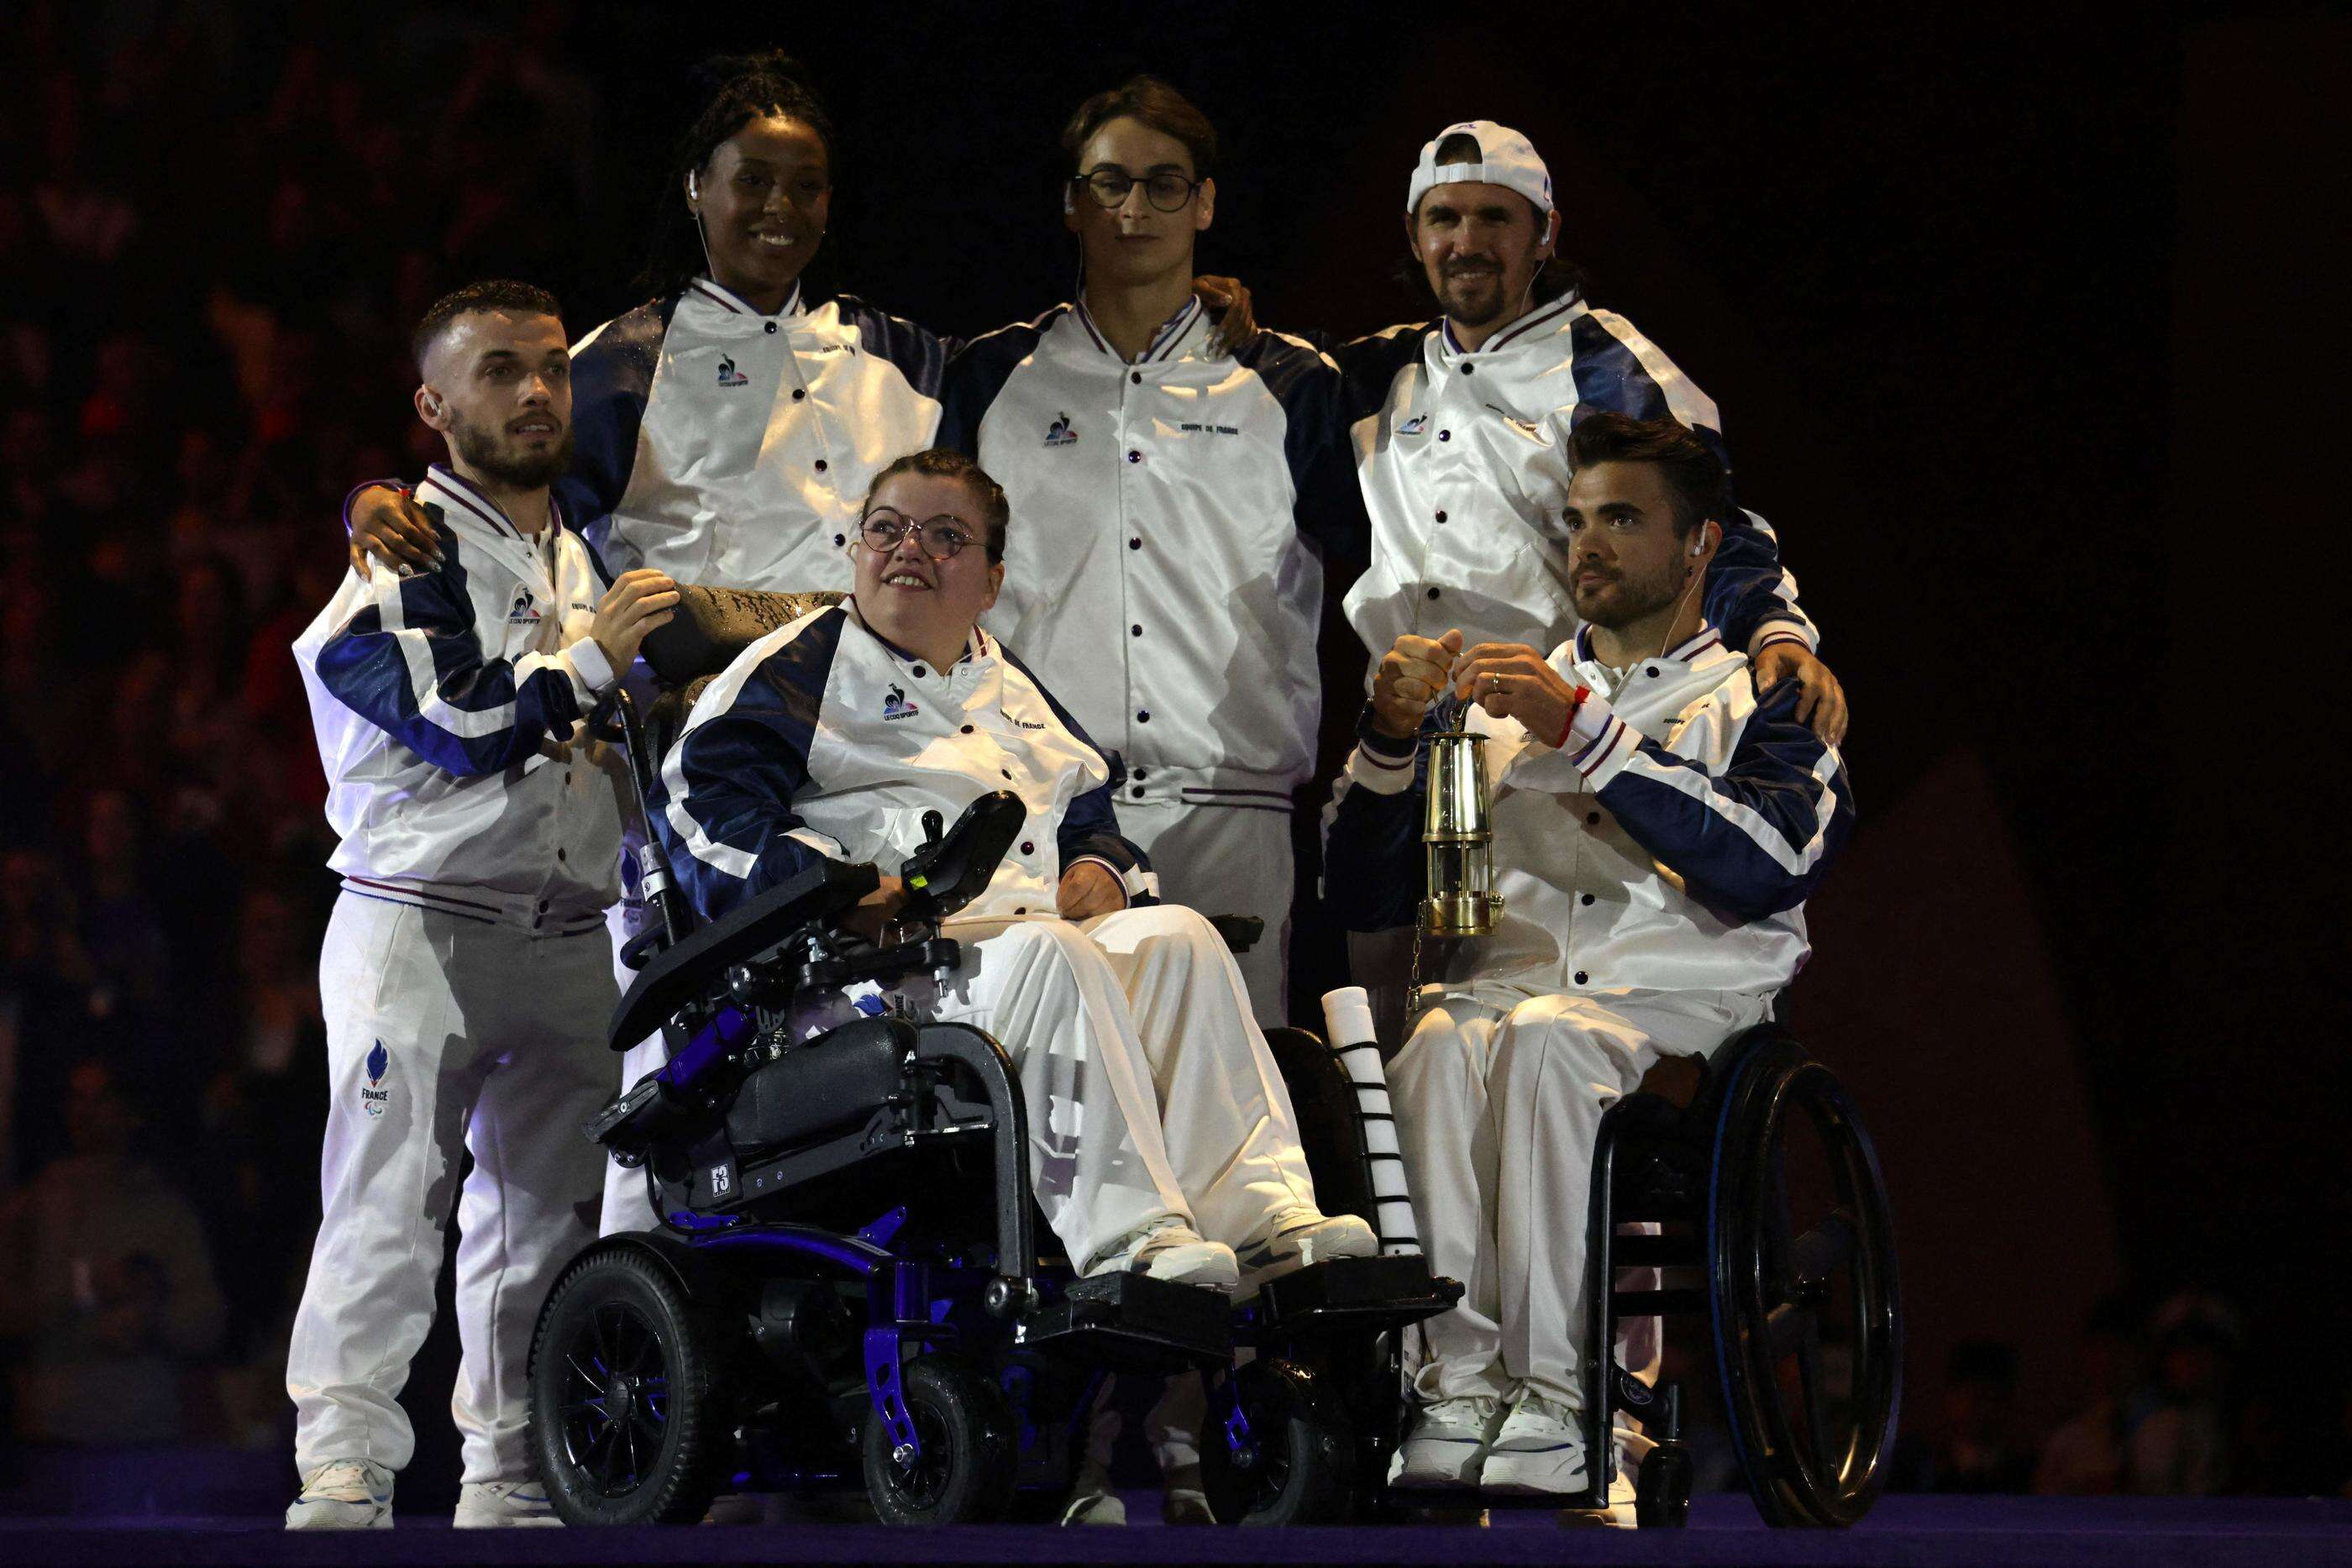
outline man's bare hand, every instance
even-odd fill
[[[640,568],[623,573],[597,604],[590,631],[615,673],[626,670],[633,662],[646,635],[672,619],[680,599],[675,580],[658,570]]]
[[[1755,682],[1759,695],[1769,692],[1784,679],[1795,678],[1801,691],[1795,712],[1800,722],[1806,722],[1829,747],[1841,746],[1849,727],[1850,714],[1841,683],[1827,665],[1800,642],[1783,641],[1768,645],[1754,660]]]
[[[1214,276],[1203,276],[1195,277],[1192,287],[1213,317],[1213,326],[1212,347],[1220,355],[1230,355],[1248,342],[1257,329],[1249,289],[1235,278]]]
[[[1103,862],[1084,860],[1064,870],[1057,891],[1057,912],[1064,920],[1078,922],[1127,907],[1127,895],[1121,881]]]
[[[1578,700],[1578,687],[1559,674],[1534,648],[1522,644],[1481,643],[1465,653],[1453,670],[1456,695],[1476,702],[1490,716],[1516,718],[1533,737],[1554,747],[1563,743]]]
[[[1427,709],[1445,690],[1465,640],[1460,630],[1451,630],[1433,641],[1408,633],[1401,635],[1376,670],[1372,689],[1373,726],[1381,734],[1400,741],[1416,735]]]
[[[878,945],[882,942],[885,927],[896,920],[908,901],[908,893],[901,877],[886,875],[881,877],[875,891],[867,894],[841,917],[843,925],[854,934]]]
[[[350,566],[364,581],[372,575],[368,559],[372,556],[401,573],[427,570],[440,565],[443,552],[433,523],[418,502],[390,486],[373,486],[362,491],[352,505],[352,527],[349,546]]]

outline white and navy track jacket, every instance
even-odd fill
[[[1466,727],[1487,736],[1485,760],[1493,802],[1496,888],[1506,905],[1493,935],[1455,944],[1445,978],[1451,987],[1506,1006],[1528,995],[1703,990],[1764,994],[1788,984],[1810,952],[1801,904],[1851,831],[1853,800],[1839,754],[1795,717],[1794,682],[1758,698],[1746,661],[1707,627],[1678,648],[1619,673],[1591,658],[1586,632],[1556,649],[1549,661],[1571,682],[1591,688],[1562,748],[1531,736],[1518,722],[1468,709]],[[1391,742],[1365,726],[1341,780],[1329,831],[1326,886],[1352,928],[1372,930],[1411,922],[1425,884],[1421,831],[1424,787],[1412,742]]]
[[[768,316],[707,277],[677,295],[650,302],[593,330],[572,350],[575,465],[557,491],[611,577],[636,566],[661,570],[681,582],[772,591],[847,590],[852,582],[844,547],[875,474],[893,459],[933,444],[948,343],[924,329],[845,295],[810,304],[798,289],[777,315]]]
[[[991,634],[977,631],[961,662],[943,670],[887,643],[866,626],[852,600],[803,616],[755,643],[705,689],[663,766],[651,818],[680,884],[705,915],[718,915],[823,858],[874,863],[889,875],[924,842],[923,815],[935,810],[949,824],[973,800],[1000,789],[1019,794],[1030,821],[984,894],[963,912],[973,916],[1053,915],[1063,867],[1095,859],[1120,876],[1131,901],[1157,892],[1147,857],[1119,835],[1111,802],[1118,769],[1040,682]]]
[[[1004,589],[986,624],[1015,644],[1101,745],[1122,757],[1129,775],[1120,799],[1289,810],[1292,791],[1311,772],[1321,686],[1316,652],[1326,545],[1362,537],[1360,502],[1344,454],[1329,437],[1345,421],[1336,368],[1306,342],[1262,331],[1231,358],[1212,356],[1210,321],[1196,298],[1173,315],[1136,363],[1122,362],[1079,302],[975,340],[950,368],[940,441],[970,453],[1005,488],[1011,509]]]
[[[1356,465],[1371,528],[1370,566],[1345,596],[1345,613],[1375,661],[1404,632],[1433,637],[1459,626],[1468,645],[1497,641],[1549,649],[1578,624],[1567,583],[1566,532],[1560,517],[1570,472],[1565,437],[1579,420],[1603,410],[1643,420],[1670,416],[1694,430],[1730,466],[1716,404],[1626,319],[1570,295],[1538,307],[1473,350],[1463,350],[1445,321],[1398,327],[1331,350],[1348,377]],[[1705,612],[1740,651],[1761,650],[1751,639],[1766,622],[1778,622],[1769,636],[1818,643],[1769,526],[1753,513],[1735,512],[1706,577]]]
[[[614,673],[588,630],[603,587],[586,545],[556,517],[537,539],[520,532],[488,497],[437,465],[415,493],[437,513],[442,565],[409,577],[379,568],[365,580],[349,572],[334,598],[292,645],[305,682],[329,790],[326,813],[341,841],[329,862],[353,893],[552,933],[593,927],[616,895],[621,820],[616,779],[590,760],[589,748],[562,747]]]

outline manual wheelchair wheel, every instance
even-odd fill
[[[718,1489],[720,1462],[730,1440],[718,1395],[723,1354],[719,1325],[695,1307],[661,1263],[630,1248],[595,1249],[574,1263],[560,1280],[541,1312],[532,1345],[529,1385],[531,1443],[551,1502],[564,1523],[573,1526],[694,1521],[702,1518]]]
[[[1235,1369],[1211,1398],[1209,1421],[1201,1441],[1202,1484],[1213,1514],[1219,1523],[1252,1525],[1321,1524],[1345,1521],[1352,1511],[1355,1486],[1352,1431],[1339,1402],[1312,1370],[1290,1362],[1261,1357]]]
[[[1732,1435],[1751,1494],[1768,1524],[1841,1527],[1857,1522],[1874,1501],[1892,1442],[1900,1394],[1901,1322],[1890,1206],[1874,1147],[1849,1097],[1832,1072],[1775,1029],[1742,1051],[1723,1101],[1717,1134],[1707,1219],[1713,1329]]]
[[[899,1395],[915,1427],[920,1453],[903,1463],[894,1453],[888,1425],[870,1410],[863,1425],[863,1468],[867,1493],[880,1521],[891,1524],[941,1524],[984,1521],[1002,1518],[1012,1505],[1018,1452],[1011,1418],[1000,1392],[969,1368],[947,1355],[931,1354],[906,1363]]]

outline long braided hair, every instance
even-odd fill
[[[684,185],[689,171],[705,178],[717,148],[754,119],[781,114],[810,127],[824,148],[829,173],[838,178],[839,163],[835,131],[826,110],[804,78],[802,65],[785,53],[772,51],[756,55],[710,57],[695,68],[692,80],[707,94],[702,109],[672,150],[657,196],[647,262],[637,282],[659,298],[680,291],[706,268],[706,255],[696,222],[685,204]]]

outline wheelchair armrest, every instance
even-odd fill
[[[1223,940],[1230,952],[1236,956],[1249,952],[1263,936],[1266,922],[1261,917],[1225,914],[1208,916],[1209,922]]]
[[[624,1051],[657,1031],[676,1012],[709,992],[730,967],[770,952],[801,928],[817,922],[829,923],[878,885],[878,873],[871,864],[854,864],[824,860],[688,936],[684,940],[651,957],[617,1006],[607,1041],[614,1051]]]

